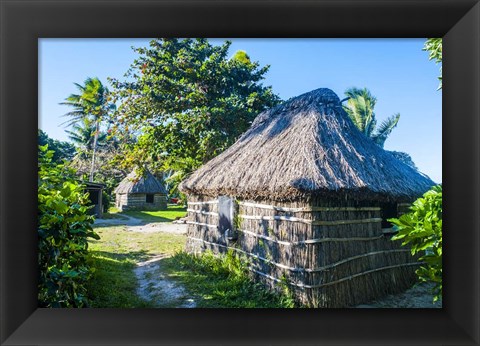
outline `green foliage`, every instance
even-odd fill
[[[177,174],[171,178],[171,183],[175,186],[188,174],[230,146],[249,126],[258,113],[277,104],[279,99],[272,91],[271,87],[264,87],[261,83],[269,67],[260,67],[259,62],[252,62],[246,53],[237,52],[232,59],[228,59],[228,50],[231,43],[227,41],[223,45],[215,46],[209,43],[207,39],[159,39],[151,41],[149,47],[134,49],[139,55],[125,76],[130,79],[124,82],[112,78],[115,98],[121,103],[112,119],[118,134],[130,136],[132,132],[140,133],[137,143],[126,145],[124,160],[132,166],[136,164],[141,167],[145,164],[156,165],[159,170],[174,170]]]
[[[234,55],[231,60],[235,60],[245,65],[251,64],[251,60],[249,56],[246,52],[242,50],[238,50]]]
[[[49,137],[48,134],[40,129],[38,129],[38,145],[44,147],[42,146],[48,145],[49,150],[53,151],[52,161],[56,163],[60,163],[64,160],[70,161],[74,157],[75,153],[75,147],[71,144],[67,142],[61,141],[56,140]]]
[[[230,249],[225,255],[217,256],[210,252],[206,252],[200,255],[189,254],[182,252],[176,254],[167,261],[166,265],[171,277],[178,280],[188,289],[190,293],[200,298],[196,307],[229,308],[289,308],[294,307],[294,301],[291,295],[286,290],[282,289],[283,293],[273,293],[265,289],[262,284],[253,282],[249,275],[248,262],[237,255]]]
[[[98,78],[90,78],[90,77],[85,80],[83,85],[78,83],[74,83],[80,93],[69,95],[61,105],[65,105],[74,109],[64,115],[70,119],[65,123],[69,126],[82,121],[87,118],[93,123],[100,121],[105,120],[105,117],[110,110],[114,109],[114,105],[110,101],[109,91]]]
[[[428,38],[424,45],[423,49],[421,50],[428,51],[429,55],[429,60],[433,60],[436,64],[442,64],[443,57],[442,52],[442,38]],[[442,66],[440,66],[440,75],[438,78],[440,82],[438,89],[442,89]]]
[[[400,114],[395,114],[384,121],[377,127],[377,122],[374,110],[376,99],[367,88],[361,89],[353,87],[346,90],[345,94],[347,97],[347,103],[344,107],[344,109],[357,128],[367,137],[373,140],[375,143],[383,148],[387,138],[392,131],[397,125],[400,118]]]
[[[424,263],[416,272],[421,281],[430,281],[435,284],[434,291],[435,294],[434,301],[438,300],[442,295],[442,186],[439,185],[434,187],[414,202],[409,213],[403,215],[399,218],[397,218],[387,220],[398,227],[398,233],[391,239],[396,240],[402,240],[402,245],[406,245],[410,246],[412,255],[421,254],[420,261]]]
[[[93,133],[93,143],[91,143],[91,150],[92,154],[89,181],[93,181],[93,177],[94,173],[96,152],[100,135],[100,124],[105,121],[109,112],[115,109],[115,104],[110,101],[110,94],[107,88],[103,86],[102,82],[97,78],[87,78],[83,85],[74,82],[80,94],[72,94],[65,99],[65,101],[59,104],[66,105],[74,109],[64,115],[70,118],[66,123],[69,126],[74,126],[74,132],[70,131],[70,135],[75,137],[77,131],[83,130],[78,125],[79,122],[83,122],[86,134],[90,131],[90,137],[85,138],[87,147]]]
[[[96,126],[89,118],[84,118],[73,124],[71,130],[64,130],[68,135],[69,139],[77,146],[79,153],[84,153],[91,152],[93,148]],[[97,146],[100,147],[104,146],[107,138],[107,133],[99,132],[97,140]]]
[[[87,305],[86,290],[85,285],[91,274],[90,270],[86,263],[86,258],[88,246],[87,238],[99,238],[92,228],[93,218],[87,214],[88,195],[84,191],[84,187],[74,180],[74,172],[68,169],[62,164],[52,162],[54,151],[47,151],[48,145],[40,147],[39,156],[38,189],[38,223],[39,253],[38,257],[39,269],[39,287],[38,298],[40,307],[83,307]]]
[[[95,159],[93,167],[93,181],[104,184],[102,204],[104,205],[104,210],[108,210],[111,201],[113,201],[113,192],[121,180],[126,176],[128,172],[118,166],[114,159],[116,156],[121,154],[117,138],[108,134],[108,132],[99,131],[97,141],[95,153]],[[79,180],[88,181],[92,170],[92,163],[96,126],[89,118],[84,118],[77,123],[72,125],[72,130],[65,130],[69,135],[69,137],[76,146],[76,154],[68,164],[76,173]]]

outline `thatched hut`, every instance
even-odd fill
[[[227,150],[203,166],[182,182],[179,188],[188,195],[188,230],[187,251],[198,253],[208,249],[218,253],[231,249],[249,258],[253,275],[274,290],[286,283],[293,291],[298,301],[313,307],[340,307],[351,306],[406,289],[416,280],[414,272],[418,265],[407,250],[391,240],[392,230],[386,219],[397,215],[434,184],[429,178],[403,163],[360,133],[344,111],[337,95],[329,89],[318,89],[289,100],[281,105],[259,114],[249,129]]]
[[[167,192],[163,184],[148,171],[146,171],[144,176],[137,175],[135,171],[133,171],[124,179],[123,179],[115,190],[116,198],[116,207],[121,210],[143,209],[144,210],[162,210],[167,209]]]

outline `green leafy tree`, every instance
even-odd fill
[[[38,129],[38,145],[43,146],[48,145],[49,150],[53,151],[52,162],[60,163],[64,160],[70,161],[75,155],[75,147],[70,143],[53,139],[49,137],[47,133],[40,129]]]
[[[424,45],[423,49],[424,51],[428,51],[429,55],[429,60],[433,60],[436,64],[440,64],[440,75],[438,78],[440,82],[438,89],[442,89],[442,65],[441,67],[443,57],[442,52],[442,38],[428,38]]]
[[[419,261],[423,263],[416,272],[420,280],[425,282],[429,281],[434,283],[434,301],[438,300],[442,295],[442,186],[438,185],[425,193],[422,198],[417,199],[413,204],[409,213],[403,215],[397,218],[387,220],[398,228],[398,232],[392,239],[402,241],[402,245],[410,246],[412,255],[421,254]]]
[[[344,109],[357,128],[366,136],[374,141],[375,143],[383,148],[386,140],[391,132],[397,125],[400,118],[400,114],[395,114],[385,120],[377,127],[377,122],[374,110],[375,105],[377,100],[367,88],[360,89],[353,87],[346,90],[345,93],[347,102]]]
[[[115,108],[115,105],[109,101],[109,92],[107,88],[103,86],[102,82],[97,78],[87,78],[83,85],[74,83],[80,92],[77,94],[71,94],[62,104],[73,108],[73,110],[64,115],[71,118],[66,123],[69,127],[87,119],[93,123],[95,127],[93,142],[90,176],[90,181],[93,181],[93,177],[95,164],[95,159],[98,140],[100,133],[100,125],[107,117],[109,112]]]
[[[148,47],[134,49],[139,54],[126,75],[127,81],[112,80],[115,96],[121,103],[114,117],[115,125],[118,133],[136,133],[139,137],[137,143],[126,146],[124,161],[130,165],[150,163],[161,166],[162,170],[173,170],[178,173],[174,177],[178,180],[229,147],[249,126],[258,113],[277,104],[279,100],[270,87],[263,86],[261,82],[269,68],[251,60],[246,53],[241,51],[228,58],[228,52],[231,42],[226,42],[218,46],[211,45],[207,39],[159,39],[151,41]]]
[[[88,206],[88,194],[84,192],[84,187],[75,180],[74,172],[63,164],[53,162],[54,151],[48,151],[48,145],[39,148],[38,195],[38,224],[39,250],[38,255],[39,273],[38,298],[40,307],[85,307],[88,303],[85,285],[91,274],[86,260],[88,245],[87,237],[99,239],[98,235],[92,230],[93,217],[87,214]]]

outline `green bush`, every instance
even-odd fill
[[[92,230],[93,217],[87,214],[88,194],[84,192],[84,187],[74,179],[74,172],[63,164],[59,164],[52,161],[54,153],[46,146],[39,146],[38,197],[38,226],[39,248],[38,258],[39,266],[39,275],[38,298],[40,307],[83,307],[88,305],[86,294],[85,284],[92,272],[86,264],[86,259],[88,244],[87,237],[98,239],[98,235]]]
[[[438,185],[429,190],[420,198],[415,201],[410,209],[410,213],[405,214],[397,219],[389,219],[389,221],[398,227],[398,233],[391,239],[396,240],[402,240],[402,245],[406,245],[410,246],[412,255],[421,254],[419,261],[423,262],[421,266],[416,272],[420,280],[425,282],[429,281],[434,283],[434,301],[438,300],[442,295],[442,186]]]

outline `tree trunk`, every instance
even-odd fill
[[[99,130],[99,122],[97,119],[95,126],[95,130],[93,147],[92,154],[92,159],[90,173],[89,182],[93,182],[93,178],[95,161],[97,145]]]

